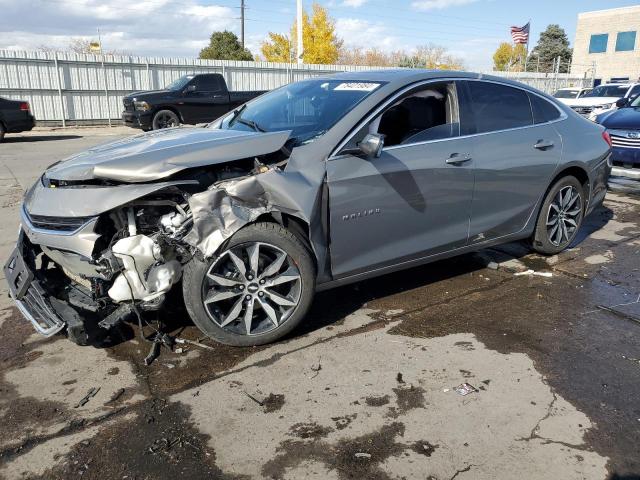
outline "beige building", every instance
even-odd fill
[[[580,13],[578,17],[575,40],[573,46],[572,73],[593,78],[602,83],[612,80],[623,80],[636,81],[640,76],[640,23],[640,5],[634,6]],[[595,75],[592,71],[595,64]]]

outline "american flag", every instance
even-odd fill
[[[527,44],[528,42],[530,26],[530,23],[528,23],[522,27],[512,26],[511,29],[511,34],[514,44]]]

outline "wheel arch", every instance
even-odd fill
[[[312,245],[310,233],[310,227],[308,223],[302,219],[296,216],[278,211],[270,211],[259,216],[253,223],[268,222],[277,223],[295,235],[304,245],[310,252],[316,268],[318,267],[318,261],[317,256]]]
[[[165,110],[167,110],[171,111],[177,115],[179,120],[181,123],[185,123],[182,115],[180,111],[174,106],[168,105],[164,105],[166,106],[160,106],[155,109],[154,110],[151,119],[152,124],[154,122],[153,121],[158,112]]]

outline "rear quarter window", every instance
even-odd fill
[[[535,94],[529,94],[533,115],[534,123],[538,124],[552,121],[560,118],[560,111],[548,101]]]
[[[476,125],[476,133],[481,133],[528,126],[533,124],[533,118],[530,103],[527,93],[523,90],[500,84],[481,81],[468,81],[471,98],[471,105]]]

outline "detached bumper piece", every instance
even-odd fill
[[[63,329],[66,324],[55,311],[48,300],[44,291],[25,262],[19,250],[15,248],[4,268],[4,273],[9,285],[9,292],[23,316],[32,323],[33,327],[41,334],[47,337],[54,335]]]

